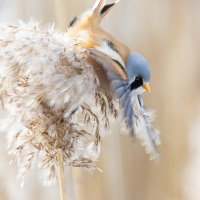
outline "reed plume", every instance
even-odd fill
[[[0,94],[1,112],[0,116],[1,124],[1,131],[6,132],[8,139],[8,145],[12,158],[11,162],[16,159],[18,161],[20,169],[20,176],[22,180],[30,168],[35,167],[43,170],[45,184],[50,184],[56,180],[57,171],[56,162],[56,150],[61,148],[64,156],[64,165],[68,166],[85,167],[89,169],[95,169],[94,163],[98,157],[100,150],[101,137],[100,130],[109,128],[108,115],[117,116],[117,111],[114,105],[112,96],[104,90],[98,90],[98,80],[91,66],[87,63],[83,53],[84,49],[77,47],[71,39],[64,33],[60,33],[51,26],[41,29],[38,22],[31,21],[27,24],[22,23],[18,26],[1,26],[0,43],[0,57],[1,63],[0,72],[1,76],[0,83]],[[94,101],[93,105],[86,103]]]

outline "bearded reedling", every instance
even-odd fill
[[[126,46],[107,33],[100,27],[100,23],[103,18],[118,3],[106,4],[106,0],[98,0],[92,9],[73,19],[65,33],[61,33],[52,26],[41,28],[38,22],[31,21],[26,24],[21,22],[19,26],[0,25],[0,130],[8,135],[8,146],[12,148],[10,152],[13,156],[12,160],[17,159],[20,167],[20,177],[24,177],[30,168],[36,166],[44,171],[44,183],[50,184],[56,180],[57,170],[56,152],[59,148],[62,152],[65,166],[85,167],[91,169],[95,168],[94,164],[100,153],[101,132],[109,129],[109,116],[116,118],[118,111],[131,138],[137,137],[141,139],[147,150],[154,158],[158,158],[157,146],[160,142],[158,134],[151,125],[153,115],[145,110],[140,94],[146,90],[149,91],[150,69],[148,63],[140,54],[131,52]],[[111,91],[113,91],[119,104],[119,110],[117,107]]]

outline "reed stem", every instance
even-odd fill
[[[57,154],[58,170],[59,172],[59,180],[60,192],[61,200],[66,200],[66,186],[65,182],[64,167],[63,158],[63,154],[61,149],[58,149],[56,150]]]

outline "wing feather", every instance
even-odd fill
[[[127,127],[130,131],[131,138],[134,138],[135,135],[142,140],[142,144],[144,144],[147,153],[151,153],[154,159],[159,159],[159,154],[156,146],[160,144],[159,133],[152,127],[151,122],[153,117],[152,113],[148,112],[145,108],[142,99],[140,95],[136,96],[136,98],[132,99],[131,91],[130,90],[130,86],[126,72],[115,62],[110,58],[106,55],[98,51],[93,49],[88,49],[89,52],[92,58],[96,60],[100,64],[102,65],[110,82],[111,88],[115,93],[115,94],[119,100],[120,106],[121,106],[124,120]]]
[[[131,99],[130,86],[128,82],[128,77],[125,71],[115,62],[106,55],[94,49],[87,49],[90,54],[90,56],[103,66],[103,67],[110,82],[111,88],[115,93],[115,94],[119,100],[121,108],[122,108],[123,117],[125,121],[127,127],[130,131],[130,134],[132,138],[133,138],[135,134],[134,127],[134,114],[133,107]]]

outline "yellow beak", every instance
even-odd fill
[[[150,87],[148,83],[144,84],[143,83],[142,87],[149,92],[150,92]]]

